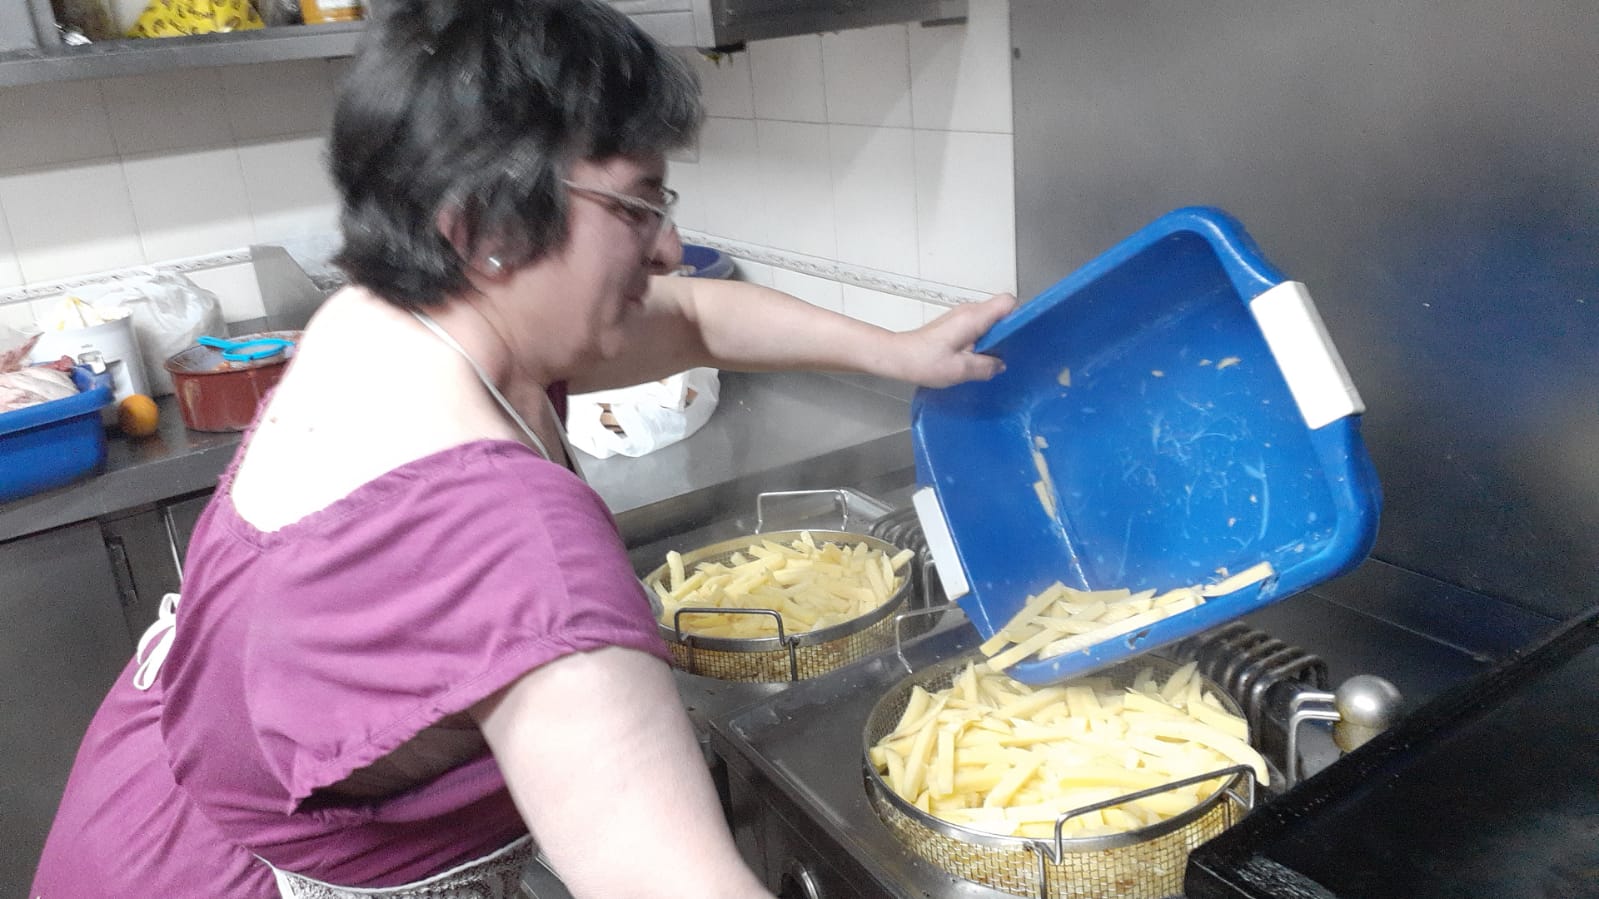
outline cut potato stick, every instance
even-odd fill
[[[889,602],[905,581],[897,572],[916,556],[910,549],[888,554],[864,544],[819,543],[808,530],[786,545],[764,537],[727,557],[725,562],[701,562],[688,572],[683,556],[675,551],[667,553],[665,571],[646,585],[662,600],[661,624],[672,625],[675,612],[680,608],[726,609],[733,613],[719,619],[702,615],[684,616],[682,630],[700,635],[742,638],[776,636],[777,619],[769,615],[738,614],[738,610],[765,610],[780,616],[784,634],[803,633],[849,622]]]
[[[904,734],[914,730],[914,724],[919,721],[932,702],[931,695],[924,689],[919,686],[913,686],[904,711],[896,727],[895,734]]]
[[[1202,594],[1208,597],[1229,594],[1266,579],[1274,574],[1272,566],[1266,562],[1261,562],[1236,574],[1230,576],[1217,583],[1199,588]]]
[[[1272,565],[1262,562],[1210,585],[1181,586],[1161,593],[1149,588],[1135,594],[1124,588],[1089,591],[1073,589],[1057,582],[1025,601],[1021,610],[979,647],[994,669],[1004,670],[1030,658],[1043,660],[1082,650],[1150,626],[1166,618],[1193,609],[1210,598],[1232,594],[1273,576]],[[1185,679],[1170,688],[1184,690]]]
[[[1225,756],[1234,763],[1252,767],[1258,780],[1263,783],[1269,781],[1269,773],[1264,761],[1247,743],[1193,719],[1150,718],[1147,723],[1142,722],[1133,724],[1131,728],[1160,740],[1185,740],[1201,744]]]
[[[907,758],[903,782],[900,791],[903,794],[915,795],[921,792],[930,759],[934,750],[937,730],[937,720],[928,720],[917,734]]]
[[[1002,807],[1008,804],[1011,798],[1026,780],[1032,776],[1043,763],[1043,759],[1035,754],[1027,754],[1021,761],[1013,766],[984,798],[982,804],[986,807]]]
[[[1024,641],[990,658],[989,663],[995,670],[1003,670],[1038,652],[1047,646],[1062,640],[1054,630],[1045,629]]]
[[[675,551],[669,551],[666,556],[670,577],[669,583],[674,592],[682,586],[684,579],[684,566],[681,554]]]
[[[1177,612],[1186,611],[1185,607],[1154,609],[1128,617],[1087,634],[1076,635],[1048,643],[1038,650],[1039,659],[1046,659],[1087,648],[1151,625]]]
[[[1196,670],[1184,667],[1158,683],[1150,672],[1139,672],[1130,686],[1115,686],[1107,678],[1085,678],[1036,690],[1012,680],[983,664],[968,665],[941,691],[913,687],[896,730],[868,749],[868,760],[896,794],[942,820],[992,833],[1051,838],[1059,816],[1079,808],[1242,764],[1263,780],[1269,775],[1265,763],[1248,744],[1245,720],[1227,711]],[[1113,833],[1141,828],[1182,813],[1215,794],[1224,781],[1220,778],[1188,785],[1066,819],[1061,828],[1066,836]]]
[[[1018,633],[1030,624],[1052,604],[1063,596],[1067,588],[1058,582],[1037,595],[1029,599],[1020,612],[1016,615],[987,642],[981,648],[985,655],[992,655],[994,650],[1005,641],[1013,641]],[[990,644],[995,644],[994,649],[990,649]]]
[[[954,790],[956,763],[956,752],[955,731],[940,728],[936,736],[937,741],[933,757],[933,764],[929,787],[934,796],[947,796],[953,794]]]
[[[1188,715],[1206,725],[1229,735],[1241,741],[1248,741],[1248,729],[1247,722],[1209,704],[1203,701],[1197,702],[1190,701],[1186,707]]]

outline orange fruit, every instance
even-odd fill
[[[118,423],[122,432],[129,437],[147,437],[157,432],[159,421],[159,412],[157,404],[151,397],[140,394],[133,394],[122,400],[118,407]]]

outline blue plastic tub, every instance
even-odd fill
[[[1212,582],[1266,560],[1275,570],[1274,578],[1085,650],[1015,665],[1008,673],[1030,684],[1059,681],[1209,629],[1348,570],[1366,557],[1375,539],[1381,489],[1359,432],[1360,400],[1302,285],[1287,280],[1267,263],[1238,223],[1217,209],[1188,207],[1161,217],[999,322],[976,346],[1005,360],[1006,371],[990,382],[916,392],[911,409],[918,479],[916,503],[943,582],[985,638],[994,635],[1032,595],[1058,581],[1079,589],[1165,589]],[[1048,477],[1053,507],[1034,488]]]
[[[100,412],[113,400],[110,375],[95,376],[85,367],[77,366],[72,373],[73,380],[81,392],[77,395],[0,414],[0,504],[67,484],[99,470],[105,463],[107,445]]]
[[[691,277],[718,279],[726,279],[732,276],[735,268],[732,258],[714,248],[692,244],[684,244],[682,248],[683,254],[682,263],[685,274]]]

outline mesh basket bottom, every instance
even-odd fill
[[[1194,848],[1224,831],[1240,817],[1231,801],[1224,797],[1205,813],[1179,829],[1128,846],[1066,853],[1059,864],[1042,859],[1048,893],[1039,891],[1040,854],[1036,850],[989,848],[932,830],[888,803],[877,789],[867,787],[873,805],[881,819],[911,851],[944,871],[994,889],[1024,897],[1047,895],[1050,899],[1161,899],[1181,895],[1188,856]]]
[[[668,640],[674,667],[695,674],[734,682],[789,682],[791,678],[789,651],[781,650],[740,652],[703,649]],[[892,646],[894,618],[889,616],[869,626],[842,637],[817,644],[797,646],[794,653],[798,679],[815,678]]]

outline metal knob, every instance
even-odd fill
[[[1335,692],[1335,704],[1344,722],[1359,726],[1383,729],[1391,724],[1402,698],[1400,692],[1390,681],[1375,675],[1364,674],[1354,676],[1343,682]]]
[[[1355,675],[1345,681],[1332,693],[1308,690],[1299,692],[1290,700],[1284,776],[1286,786],[1290,788],[1297,784],[1300,778],[1298,738],[1301,725],[1309,721],[1324,721],[1333,723],[1332,733],[1333,741],[1342,752],[1349,752],[1373,738],[1392,723],[1402,700],[1401,694],[1392,683],[1377,675]]]
[[[1334,693],[1334,704],[1339,716],[1333,732],[1334,742],[1345,752],[1351,751],[1371,739],[1390,725],[1396,716],[1402,697],[1398,689],[1386,679],[1373,675],[1356,675],[1343,682]]]
[[[816,877],[808,865],[796,859],[791,859],[786,866],[786,870],[782,877],[778,896],[782,899],[824,899]]]

